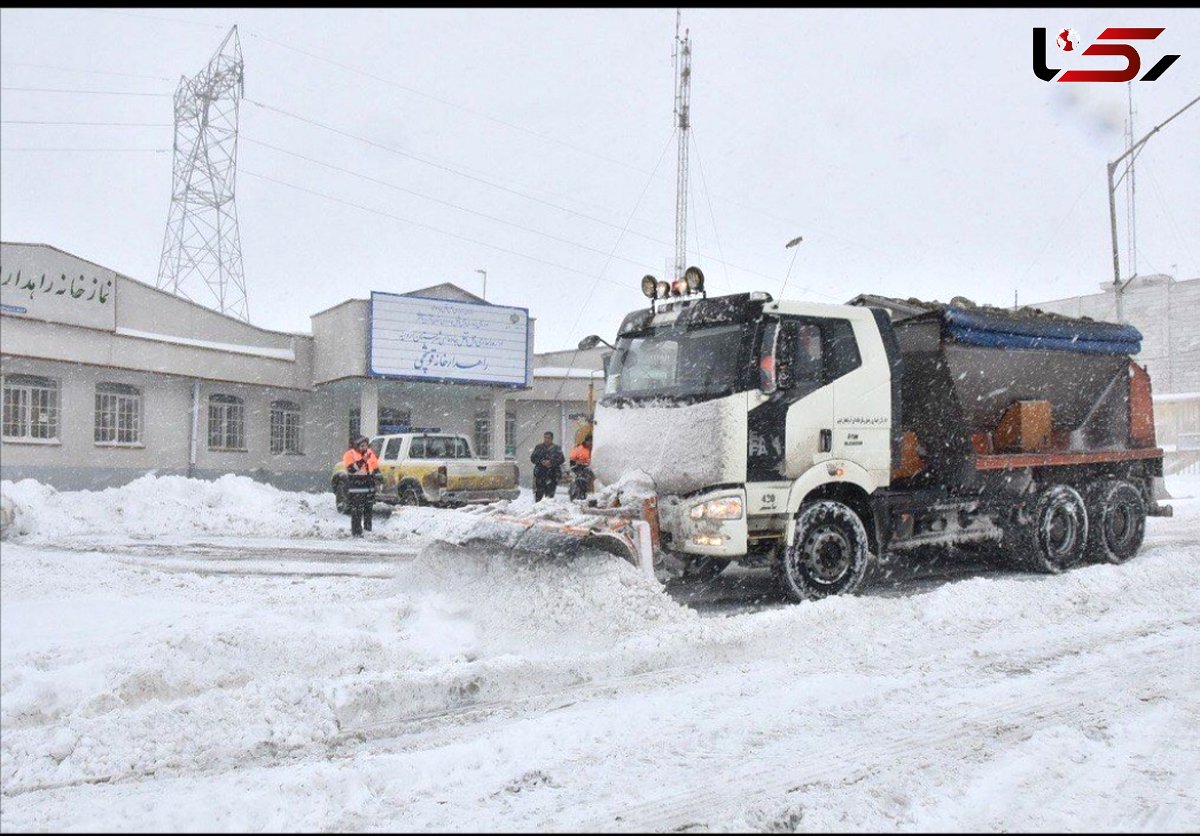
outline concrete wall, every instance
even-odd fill
[[[369,332],[368,313],[369,309],[367,300],[350,300],[311,317],[315,354],[312,381],[317,384],[342,378],[366,375]]]
[[[1133,282],[1123,295],[1127,321],[1139,329],[1144,336],[1142,350],[1136,359],[1148,368],[1155,394],[1200,392],[1200,279],[1169,281],[1164,277],[1147,277]],[[1032,303],[1034,307],[1071,316],[1085,316],[1104,321],[1116,321],[1115,298],[1111,291],[1052,301]]]
[[[193,379],[83,365],[5,356],[0,361],[2,375],[29,374],[52,378],[59,382],[59,438],[53,442],[0,441],[0,479],[35,478],[63,490],[100,488],[119,485],[150,472],[162,475],[188,475],[211,479],[232,471],[289,489],[321,490],[327,487],[330,467],[344,449],[344,429],[325,426],[320,417],[331,413],[332,397],[320,392],[204,381],[200,387],[199,432],[195,467],[189,468],[192,421]],[[94,440],[96,384],[102,382],[125,383],[141,390],[143,420],[140,445],[116,447],[99,445]],[[208,399],[211,394],[231,394],[244,399],[245,452],[209,451],[207,441]],[[303,455],[270,453],[270,413],[273,400],[290,400],[300,405],[304,422]]]

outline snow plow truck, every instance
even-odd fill
[[[637,471],[653,483],[653,494],[621,509],[590,508],[610,530],[622,514],[649,522],[654,553],[680,559],[691,573],[715,578],[730,562],[772,566],[786,595],[796,601],[854,592],[875,558],[930,546],[992,541],[1021,568],[1058,574],[1087,559],[1121,563],[1139,551],[1148,515],[1170,515],[1162,482],[1162,450],[1156,446],[1149,375],[1134,361],[1142,336],[1134,327],[1023,310],[984,308],[959,299],[945,304],[862,296],[845,305],[776,300],[764,292],[708,298],[699,268],[675,283],[643,278],[650,305],[624,317],[607,367],[606,388],[595,410],[593,468],[600,485],[614,485]],[[636,563],[638,542],[630,529],[628,555]]]

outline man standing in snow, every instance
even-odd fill
[[[534,448],[531,457],[534,468],[535,501],[539,501],[544,497],[554,497],[562,471],[562,466],[565,461],[565,457],[560,447],[554,444],[552,432],[546,431],[544,435],[543,443]]]
[[[351,536],[362,537],[364,530],[372,531],[373,506],[375,499],[375,480],[379,465],[378,458],[374,450],[369,447],[369,439],[364,436],[358,436],[351,447],[343,456],[343,462],[347,470],[347,495],[351,518]]]

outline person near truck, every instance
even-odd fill
[[[531,461],[534,466],[534,476],[535,502],[547,497],[555,497],[557,486],[562,474],[562,466],[565,461],[562,449],[553,442],[554,434],[548,431],[544,433],[543,443],[535,447],[531,455]]]
[[[584,499],[591,491],[592,472],[590,466],[592,443],[592,437],[589,433],[572,451],[569,458],[572,475],[570,494],[571,500]]]
[[[376,488],[376,474],[379,468],[379,462],[375,451],[370,448],[368,438],[360,435],[354,439],[351,448],[343,455],[343,462],[347,470],[347,497],[351,518],[351,536],[362,537],[364,529],[371,532]]]

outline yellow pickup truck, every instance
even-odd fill
[[[376,501],[405,505],[433,505],[449,507],[518,498],[519,469],[514,462],[477,459],[466,436],[438,433],[401,433],[376,436],[369,441],[380,462],[380,480]],[[333,469],[331,485],[339,512],[348,513],[345,466],[339,462]]]

